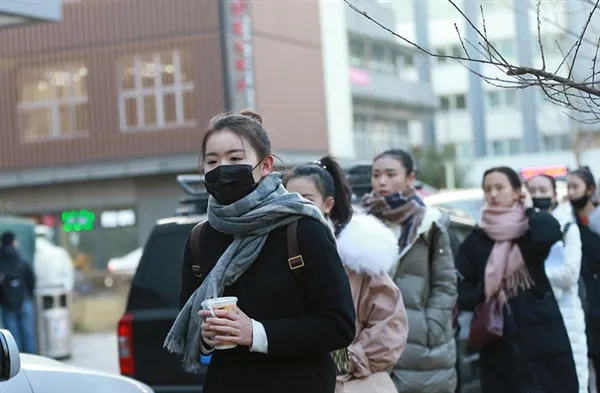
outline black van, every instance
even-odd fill
[[[182,370],[180,357],[169,353],[163,346],[163,342],[179,311],[179,293],[181,277],[181,264],[184,246],[187,236],[196,223],[205,220],[207,198],[201,187],[201,176],[178,176],[178,182],[190,197],[181,200],[184,205],[174,217],[159,220],[151,232],[144,248],[142,256],[131,286],[125,312],[118,324],[118,345],[121,374],[134,378],[147,384],[157,393],[200,393],[204,375],[187,374]],[[460,346],[462,393],[478,393],[476,365],[476,357],[468,353],[464,337],[461,333]],[[472,228],[469,221],[462,216],[451,214],[453,230],[460,242]],[[210,359],[202,357],[202,362],[207,365]]]

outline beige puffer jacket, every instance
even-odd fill
[[[427,208],[425,216],[418,230],[418,236],[415,242],[402,250],[399,262],[392,273],[392,277],[402,293],[409,324],[408,343],[392,374],[399,393],[455,393],[457,381],[456,368],[456,348],[452,318],[452,310],[457,300],[457,276],[447,231],[449,219],[436,208]]]

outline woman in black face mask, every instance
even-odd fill
[[[542,174],[529,179],[527,183],[527,189],[532,198],[533,206],[538,209],[551,212],[560,224],[564,237],[553,245],[545,262],[545,270],[563,318],[564,324],[568,334],[579,383],[579,393],[587,393],[589,384],[588,351],[585,326],[585,319],[579,291],[579,283],[582,255],[582,247],[579,228],[573,215],[572,210],[568,204],[558,204],[556,185],[556,180],[550,176]]]
[[[208,206],[208,221],[197,225],[190,234],[185,247],[180,298],[182,309],[165,341],[166,348],[183,356],[183,369],[201,375],[205,373],[200,364],[200,354],[213,354],[204,379],[203,393],[263,392],[268,393],[333,393],[337,375],[330,353],[338,349],[345,348],[353,341],[355,333],[355,314],[349,281],[339,257],[332,230],[318,208],[297,194],[288,193],[283,187],[281,176],[273,171],[273,161],[270,142],[259,115],[248,110],[237,114],[224,114],[211,119],[202,143],[201,158],[207,191],[210,195]],[[237,300],[237,306],[220,309],[217,305],[208,307],[215,297],[227,297],[229,302]]]
[[[592,365],[596,372],[596,385],[600,392],[600,381],[598,377],[600,370],[600,243],[600,235],[590,229],[590,215],[594,212],[595,206],[593,199],[595,191],[595,179],[588,167],[569,172],[568,179],[568,196],[571,204],[581,233],[582,251],[582,262],[581,273],[584,289],[584,296],[583,300],[586,316],[588,343],[588,352]]]

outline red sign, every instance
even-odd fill
[[[369,74],[365,71],[360,69],[352,68],[349,71],[349,73],[350,81],[355,84],[365,86],[369,85],[370,81]]]
[[[568,168],[563,165],[550,165],[548,166],[544,166],[528,167],[521,169],[520,174],[523,179],[528,180],[536,176],[543,174],[556,178],[562,178],[567,176],[568,172]]]

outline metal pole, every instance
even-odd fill
[[[474,157],[483,157],[487,156],[488,147],[487,143],[483,87],[481,79],[477,74],[482,74],[481,64],[476,62],[471,62],[468,67],[474,72],[469,72],[469,78],[468,104],[471,117],[471,122],[473,138]],[[478,10],[478,2],[470,0],[466,0],[462,2],[464,11],[467,18],[477,26],[477,22],[481,20]],[[471,26],[467,26],[466,38],[475,45],[482,40],[477,33]],[[469,54],[473,57],[477,56],[472,49]]]
[[[530,87],[525,89],[520,90],[520,102],[522,121],[524,148],[525,152],[530,153],[540,152],[540,135],[537,122],[537,111],[536,96],[537,88]],[[530,29],[530,19],[529,15],[530,7],[530,0],[519,0],[514,2],[515,19],[518,53],[518,60],[520,65],[531,66],[533,62],[533,57],[532,50],[534,42],[533,37],[537,40],[537,33],[534,34]]]
[[[414,16],[416,37],[416,41],[422,48],[430,49],[429,34],[429,30],[428,1],[420,0],[413,0]],[[430,56],[418,55],[415,61],[420,81],[425,83],[430,86],[432,85],[431,71],[432,65],[432,59]],[[424,144],[428,147],[436,147],[436,132],[434,115],[427,115],[423,120],[424,134]]]

